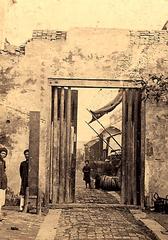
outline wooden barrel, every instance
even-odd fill
[[[104,185],[105,177],[107,176],[103,175],[100,177],[100,188],[103,189],[104,189]]]
[[[102,175],[100,179],[100,188],[104,190],[112,191],[113,189],[113,191],[118,190],[120,189],[119,178],[116,176],[112,176]]]

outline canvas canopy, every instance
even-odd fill
[[[89,123],[89,124],[103,116],[103,115],[108,113],[115,109],[121,102],[122,100],[123,90],[119,90],[117,96],[110,102],[101,108],[95,111],[90,110],[91,114],[92,114],[92,118],[90,122]]]

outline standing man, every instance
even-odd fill
[[[20,173],[21,181],[20,196],[21,196],[20,201],[20,211],[23,211],[25,202],[26,190],[26,189],[28,186],[28,177],[29,161],[29,149],[26,149],[24,152],[25,160],[21,162],[20,167]]]
[[[5,206],[5,195],[7,187],[7,183],[6,168],[6,164],[4,158],[6,158],[6,157],[8,153],[7,149],[5,147],[1,147],[3,148],[0,148],[0,216],[1,214],[1,209],[4,204]],[[1,215],[0,217],[1,219]]]
[[[85,162],[85,166],[83,167],[83,171],[84,175],[83,180],[85,181],[86,187],[86,189],[88,184],[89,184],[89,188],[91,188],[91,184],[90,173],[91,170],[89,165],[89,161],[86,160]]]

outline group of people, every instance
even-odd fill
[[[6,165],[5,158],[7,157],[8,153],[8,152],[7,148],[3,147],[1,147],[0,150],[0,219],[1,217],[1,210],[3,205],[4,207],[5,203],[5,198],[7,186],[7,182]],[[24,201],[26,193],[26,189],[28,186],[28,171],[29,155],[29,151],[27,148],[24,152],[25,160],[21,162],[20,167],[21,186],[20,191],[20,197],[21,195],[20,202],[20,211],[23,211],[24,207]]]

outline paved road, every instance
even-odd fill
[[[125,210],[123,214],[123,210],[112,208],[105,208],[102,207],[98,208],[82,208],[64,209],[61,214],[57,228],[55,240],[88,240],[86,239],[95,240],[104,240],[109,239],[111,240],[116,239],[120,240],[127,239],[133,240],[148,239],[154,239],[151,237],[149,237],[148,232],[145,228],[139,225],[134,219],[130,220],[132,217],[130,213]]]
[[[108,240],[122,240],[126,239],[133,240],[154,240],[154,238],[146,227],[139,223],[134,219],[132,215],[127,208],[117,208],[112,205],[118,203],[118,200],[113,195],[108,193],[104,191],[93,189],[85,189],[84,184],[78,180],[77,185],[76,198],[76,202],[82,204],[82,208],[67,208],[61,210],[60,216],[56,230],[56,235],[55,240]],[[97,202],[102,205],[100,207],[96,207]],[[89,205],[85,206],[85,203],[89,203]],[[80,176],[78,173],[78,179]]]

